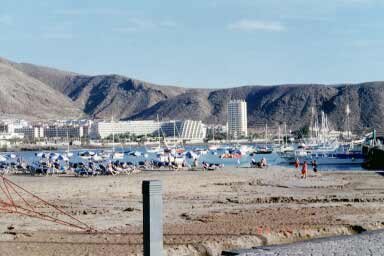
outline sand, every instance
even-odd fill
[[[254,247],[260,245],[277,244],[333,235],[354,234],[367,230],[376,230],[384,227],[384,173],[355,171],[309,173],[307,180],[300,179],[299,171],[291,168],[270,167],[266,169],[232,168],[209,172],[195,171],[148,171],[126,176],[106,176],[82,178],[53,176],[46,177],[8,176],[9,179],[63,209],[94,228],[99,232],[89,233],[53,223],[19,215],[0,212],[0,250],[4,255],[142,255],[142,209],[141,180],[159,179],[163,181],[164,215],[164,238],[166,255],[220,255],[223,250]],[[41,206],[40,211],[50,211]]]

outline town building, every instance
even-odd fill
[[[120,134],[127,134],[139,136],[142,135],[169,137],[174,137],[178,139],[191,140],[201,140],[205,138],[206,134],[206,127],[201,121],[187,120],[175,120],[158,122],[153,120],[142,120],[138,121],[125,121],[113,122],[109,121],[95,122],[91,129],[90,137],[95,139],[98,138],[104,139],[110,137],[113,133],[117,136]]]
[[[248,135],[247,128],[247,103],[243,100],[231,100],[228,104],[227,109],[228,113],[227,120],[228,130],[227,128],[228,133],[228,137],[232,139],[238,139],[242,137],[246,137]]]

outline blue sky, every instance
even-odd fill
[[[156,83],[193,87],[228,87],[253,84],[312,83],[345,83],[384,80],[384,1],[380,0],[197,0],[190,1],[176,0],[149,1],[145,0],[90,0],[2,0],[0,8],[0,56],[16,61],[33,63],[86,74],[102,74],[115,73]]]

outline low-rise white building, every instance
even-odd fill
[[[185,120],[181,120],[163,121],[159,122],[151,120],[143,120],[139,121],[130,121],[108,122],[95,122],[91,129],[91,133],[90,134],[91,138],[99,138],[104,139],[110,136],[114,133],[115,135],[122,134],[133,134],[138,136],[143,135],[150,135],[166,137],[175,137],[175,138],[188,140],[189,139],[204,139],[206,135],[206,128],[201,121]]]
[[[95,138],[100,137],[98,138],[104,139],[110,136],[114,133],[115,134],[125,134],[146,135],[153,134],[158,131],[160,126],[159,123],[151,120],[145,120],[141,121],[128,121],[110,122],[112,121],[106,122],[105,121],[99,122],[95,122],[92,128],[91,137]]]

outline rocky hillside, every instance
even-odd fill
[[[85,114],[97,118],[109,118],[113,115],[117,119],[155,119],[157,115],[163,119],[189,119],[202,120],[207,123],[226,123],[226,104],[231,99],[245,99],[248,103],[248,112],[249,126],[253,126],[267,122],[271,125],[286,122],[291,128],[299,128],[309,123],[312,115],[312,108],[319,112],[325,111],[334,127],[340,129],[345,127],[345,107],[349,103],[351,111],[351,126],[355,129],[360,129],[368,127],[384,128],[384,82],[375,82],[350,85],[324,85],[318,84],[296,85],[262,86],[247,86],[225,89],[191,89],[168,86],[161,86],[117,75],[87,76],[24,63],[16,63],[4,60],[9,68],[28,78],[52,88],[57,91],[58,95],[64,94],[72,101],[75,108],[79,107]],[[31,113],[20,107],[12,111],[24,115],[28,115]],[[29,98],[33,101],[33,95]]]
[[[56,90],[36,79],[20,71],[5,61],[0,60],[0,117],[17,117],[31,119],[54,119],[59,117],[62,118],[78,118],[84,115],[82,111],[74,105],[69,98]]]

